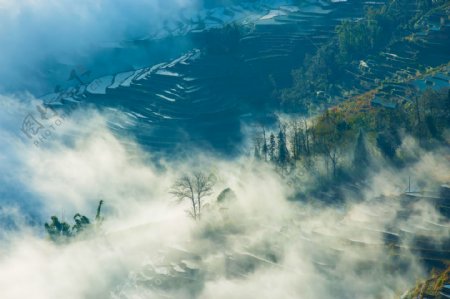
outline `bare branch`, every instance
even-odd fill
[[[183,176],[175,182],[170,191],[170,193],[176,197],[180,201],[187,199],[190,200],[192,208],[191,215],[194,219],[200,218],[201,210],[203,204],[202,201],[205,197],[211,195],[213,187],[215,183],[215,178],[212,174],[206,175],[202,172],[198,171],[189,176],[185,175]]]

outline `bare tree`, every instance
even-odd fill
[[[204,199],[212,193],[212,190],[215,183],[215,178],[212,174],[208,174],[208,175],[198,171],[193,173],[192,175],[185,175],[179,178],[171,188],[170,193],[176,197],[179,201],[188,200],[190,201],[192,210],[188,212],[195,220],[200,219],[201,215],[201,210],[204,203]]]
[[[254,158],[258,160],[261,160],[261,151],[262,153],[261,146],[261,138],[259,136],[255,136],[254,139]]]
[[[342,118],[342,116],[331,111],[327,110],[324,115],[320,123],[316,123],[315,128],[313,133],[315,149],[316,152],[324,155],[327,172],[328,174],[330,169],[329,165],[331,164],[332,170],[332,177],[337,178],[337,172],[340,160],[345,151],[345,135],[348,131],[346,128],[347,124]]]

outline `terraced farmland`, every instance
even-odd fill
[[[312,52],[333,34],[333,28],[343,19],[354,19],[362,15],[365,2],[355,1],[341,2],[305,1],[301,6],[288,6],[283,3],[269,5],[263,2],[253,3],[244,3],[226,8],[213,8],[200,14],[195,18],[183,21],[189,23],[190,29],[182,30],[171,35],[185,39],[187,34],[198,36],[208,28],[220,27],[235,21],[244,29],[239,44],[239,52],[234,55],[207,53],[202,49],[193,49],[185,53],[180,53],[179,58],[153,66],[97,78],[90,83],[72,87],[44,97],[48,104],[59,107],[66,102],[76,101],[83,105],[90,105],[117,114],[111,120],[110,127],[119,134],[131,130],[141,144],[154,150],[167,150],[176,148],[180,143],[212,148],[221,152],[232,152],[241,141],[241,125],[243,121],[254,120],[270,121],[266,108],[274,105],[271,95],[273,86],[270,82],[281,87],[290,81],[290,73],[285,71],[302,62],[305,53]]]

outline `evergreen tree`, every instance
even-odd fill
[[[362,129],[360,129],[357,139],[354,153],[353,166],[358,169],[365,169],[369,164],[369,153],[366,145],[364,133]]]
[[[76,235],[84,231],[88,228],[90,227],[90,220],[85,216],[78,213],[73,216],[75,223],[72,228],[72,229]]]
[[[266,133],[264,127],[263,130],[263,138],[262,153],[264,157],[264,159],[267,163],[268,155],[268,147],[266,137]]]
[[[98,204],[95,220],[97,226],[101,224],[103,222],[104,218],[105,217],[101,216],[101,208],[104,202],[103,200],[100,200],[99,205]]]
[[[280,128],[280,130],[278,134],[278,162],[280,166],[284,167],[288,161],[289,157],[289,153],[287,147],[286,140],[286,136],[283,130],[283,129]]]
[[[385,131],[378,134],[376,139],[376,143],[382,154],[386,157],[390,159],[392,159],[395,157],[397,148],[399,147],[401,142],[399,137],[397,136],[396,132],[389,131]]]
[[[81,233],[92,229],[92,224],[88,217],[87,217],[78,213],[73,216],[75,223],[72,227],[66,222],[62,222],[55,216],[51,216],[51,222],[44,225],[47,232],[51,240],[55,242],[59,242],[68,241],[69,239],[77,236]],[[96,228],[102,224],[103,218],[101,215],[101,207],[103,203],[103,200],[101,200],[98,205],[97,212],[95,219]]]
[[[269,155],[270,159],[272,162],[276,161],[276,144],[275,135],[272,133],[271,132],[269,139]]]
[[[68,223],[59,221],[58,217],[52,215],[51,219],[51,223],[45,223],[45,228],[51,240],[56,241],[62,240],[60,239],[62,238],[67,238],[72,236],[70,229],[70,225]]]

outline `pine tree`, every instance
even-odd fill
[[[286,136],[282,128],[279,132],[278,135],[278,162],[280,166],[284,167],[288,161],[289,157],[289,154],[286,143]]]
[[[79,213],[75,214],[73,218],[75,222],[72,228],[69,223],[65,222],[61,222],[56,216],[51,216],[51,222],[44,225],[50,239],[55,242],[64,242],[69,241],[70,238],[74,238],[80,235],[84,232],[92,232],[92,224],[95,224],[95,228],[99,228],[104,218],[101,215],[101,208],[104,202],[101,200],[97,208],[97,212],[94,223],[91,222],[88,217],[80,214]]]
[[[268,157],[268,147],[267,143],[266,136],[265,128],[263,126],[263,137],[262,154],[264,155],[264,159],[267,163]]]
[[[358,168],[363,169],[369,165],[369,153],[366,145],[364,133],[362,129],[359,132],[356,143],[354,154],[353,164],[355,168]]]
[[[275,135],[272,133],[271,132],[269,139],[269,156],[271,161],[274,162],[276,161],[276,144]]]
[[[70,229],[70,225],[68,223],[59,221],[58,217],[52,215],[50,225],[49,223],[45,223],[45,228],[51,240],[56,242],[61,240],[72,236]]]

